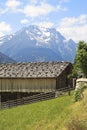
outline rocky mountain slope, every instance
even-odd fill
[[[2,53],[0,51],[0,63],[15,63],[17,61],[15,61],[11,58],[10,58]]]
[[[52,28],[46,28],[33,25],[31,25],[31,26],[23,28],[17,32],[13,34],[6,36],[0,38],[0,51],[14,59],[19,62],[22,61],[22,62],[37,61],[69,61],[73,62],[74,57],[76,52],[76,45],[77,45],[72,39],[68,40],[65,39],[56,29]]]

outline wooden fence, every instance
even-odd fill
[[[65,94],[65,92],[68,92],[69,96],[70,94],[70,90],[72,90],[68,87],[69,88],[59,89],[56,91],[45,93],[40,93],[32,96],[24,97],[19,99],[6,101],[7,102],[1,102],[0,107],[0,109],[5,109],[15,107],[20,105],[34,103],[35,102],[47,100],[55,98]]]

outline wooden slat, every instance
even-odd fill
[[[0,109],[5,109],[17,106],[25,104],[27,104],[40,101],[47,100],[51,99],[56,98],[55,94],[57,93],[57,98],[58,97],[62,95],[67,91],[68,93],[68,89],[70,92],[69,88],[64,88],[66,89],[62,88],[64,89],[60,89],[57,91],[50,92],[46,93],[42,93],[27,97],[24,97],[19,99],[6,101],[7,102],[2,102],[0,106]]]

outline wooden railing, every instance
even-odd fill
[[[5,109],[10,108],[21,105],[26,104],[34,103],[35,102],[47,100],[55,98],[65,94],[65,92],[69,92],[68,93],[70,96],[70,91],[73,89],[71,89],[68,87],[69,88],[59,89],[56,91],[54,91],[46,93],[42,93],[31,96],[25,97],[19,99],[13,100],[9,100],[5,102],[1,102],[0,109]]]

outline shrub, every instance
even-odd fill
[[[84,97],[83,92],[87,87],[86,85],[84,85],[80,86],[76,91],[75,89],[74,98],[75,103],[76,102],[80,100]]]

